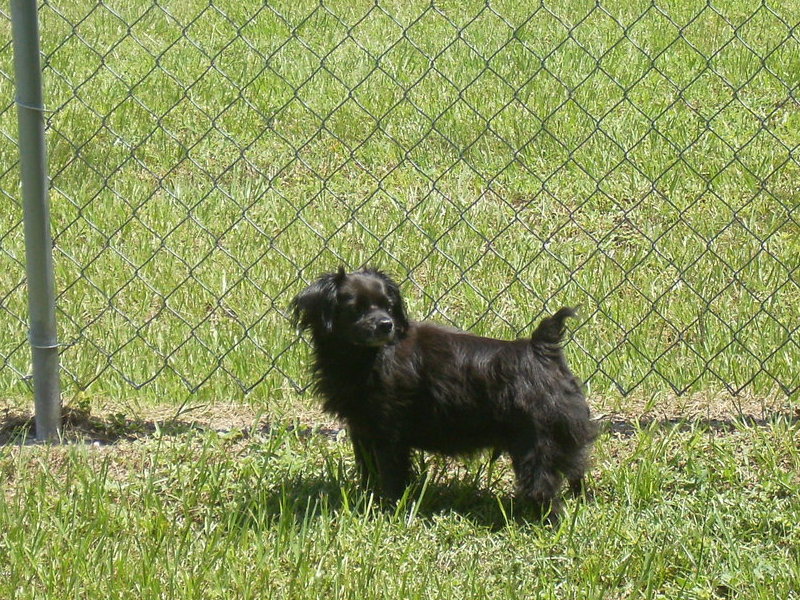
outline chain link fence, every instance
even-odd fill
[[[701,390],[793,395],[799,387],[800,261],[800,3],[676,0],[531,2],[360,1],[106,0],[91,2],[47,0],[40,8],[63,384],[68,395],[88,389],[113,396],[234,398],[254,390],[269,396],[302,386],[307,350],[288,321],[288,300],[316,275],[341,265],[379,265],[402,283],[412,313],[496,336],[523,335],[544,312],[568,303],[582,306],[568,353],[594,393],[684,393]],[[0,342],[0,376],[9,391],[28,378],[24,268],[11,45],[0,41],[0,318],[5,334]],[[9,14],[0,11],[1,39],[10,40]]]

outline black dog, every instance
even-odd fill
[[[341,267],[337,273],[326,273],[293,299],[294,316],[301,329],[312,332],[316,389],[324,397],[324,409],[346,422],[363,479],[387,499],[399,499],[410,479],[410,450],[417,449],[455,455],[486,448],[510,454],[516,477],[518,495],[532,502],[539,515],[556,517],[559,492],[565,477],[573,494],[581,493],[590,445],[598,434],[580,384],[567,366],[561,348],[565,319],[575,313],[569,307],[542,321],[529,339],[506,341],[486,338],[428,323],[409,321],[398,287],[387,275],[371,268],[348,274]]]

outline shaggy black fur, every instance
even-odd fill
[[[539,514],[557,516],[558,495],[565,477],[573,494],[581,491],[590,447],[597,434],[580,384],[567,366],[561,348],[565,319],[575,313],[568,307],[543,320],[529,339],[506,341],[486,338],[425,322],[409,322],[398,286],[384,273],[371,268],[348,274],[341,267],[338,272],[325,274],[293,299],[294,316],[301,329],[312,332],[316,389],[324,399],[324,409],[342,419],[347,426],[363,481],[388,499],[399,499],[410,479],[410,450],[417,449],[455,455],[486,448],[509,453],[516,476],[518,495],[530,501]]]

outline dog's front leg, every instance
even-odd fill
[[[383,441],[379,443],[368,437],[351,432],[351,436],[355,459],[362,485],[368,490],[378,493],[383,498],[394,501],[400,498],[408,485],[410,477],[410,450],[398,444],[394,444]]]
[[[380,484],[380,493],[382,497],[393,502],[400,499],[409,483],[410,477],[410,449],[396,444],[382,444],[377,447],[375,452]]]
[[[517,485],[517,493],[520,499],[531,503],[536,518],[544,518],[548,521],[554,523],[558,520],[560,507],[558,492],[563,480],[552,459],[546,443],[542,442],[538,443],[534,439],[532,443],[514,448],[509,451],[516,477]]]
[[[356,465],[361,483],[364,488],[371,491],[378,491],[377,480],[378,482],[378,472],[376,454],[374,444],[369,442],[368,439],[351,431],[350,433]]]

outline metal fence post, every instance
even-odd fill
[[[12,0],[11,4],[19,137],[19,143],[26,251],[26,266],[35,405],[36,436],[39,441],[58,439],[61,423],[61,411],[58,350],[55,315],[55,294],[48,194],[49,188],[44,128],[37,0]]]

